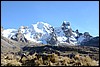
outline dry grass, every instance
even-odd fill
[[[19,61],[20,57],[21,56],[17,56],[15,59],[14,56],[10,54],[5,57],[7,58],[2,58],[1,61],[2,62],[1,65],[4,66],[96,66],[97,64],[98,63],[94,60],[93,60],[88,56],[79,56],[79,54],[76,54],[74,58],[70,59],[69,57],[65,56],[66,57],[60,56],[58,56],[58,55],[54,53],[50,55],[46,56],[43,58],[43,56],[40,56],[36,55],[37,53],[32,54],[34,55],[28,55],[27,58],[25,57],[22,58],[22,62]]]

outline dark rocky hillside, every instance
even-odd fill
[[[82,43],[83,46],[88,46],[99,47],[99,37],[95,37],[93,38],[88,41]]]
[[[99,60],[99,48],[97,47],[83,46],[56,46],[44,45],[46,46],[42,46],[30,47],[28,46],[27,48],[27,46],[23,48],[23,51],[28,52],[30,53],[28,54],[32,54],[36,52],[37,53],[45,53],[50,54],[55,53],[59,55],[66,56],[67,56],[67,55],[72,53],[77,54],[77,53],[81,55],[87,55],[92,56],[90,57],[96,60]]]

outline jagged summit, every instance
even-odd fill
[[[2,31],[2,35],[7,38],[15,40],[17,39],[21,39],[17,41],[21,41],[24,42],[28,41],[32,41],[37,43],[48,44],[56,45],[60,45],[61,43],[71,45],[78,45],[82,42],[86,40],[92,39],[91,38],[91,37],[89,33],[87,32],[86,32],[83,34],[79,33],[79,32],[78,30],[74,31],[72,30],[70,22],[66,21],[63,21],[61,26],[58,27],[54,27],[47,23],[43,22],[38,22],[35,24],[33,24],[29,26],[20,26],[18,30],[16,29],[7,29]]]
[[[67,21],[63,21],[63,22],[62,26],[66,26],[66,28],[70,29],[71,27],[70,28],[70,23]]]

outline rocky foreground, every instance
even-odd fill
[[[15,52],[3,53],[1,55],[1,66],[98,66],[99,64],[99,48],[97,47],[80,46],[51,46],[47,45],[43,46],[44,45],[38,46],[34,46],[30,45],[32,46],[26,46],[22,48],[23,49],[19,51],[14,53]]]

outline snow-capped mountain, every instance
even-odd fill
[[[7,38],[11,38],[14,34],[15,35],[16,32],[17,34],[17,29],[7,29],[2,31],[2,35]]]
[[[32,24],[32,25],[28,27],[29,26],[24,27],[26,26],[21,26],[18,30],[16,29],[9,29],[3,30],[2,34],[4,37],[18,41],[22,40],[23,43],[25,38],[26,39],[25,42],[26,40],[38,43],[47,44],[58,45],[56,44],[63,43],[69,43],[71,45],[77,45],[82,42],[84,42],[82,41],[86,39],[86,38],[84,34],[80,35],[75,31],[73,31],[71,27],[69,22],[65,21],[63,21],[62,25],[59,27],[54,27],[48,24],[49,23],[39,22],[35,23],[37,24]]]

